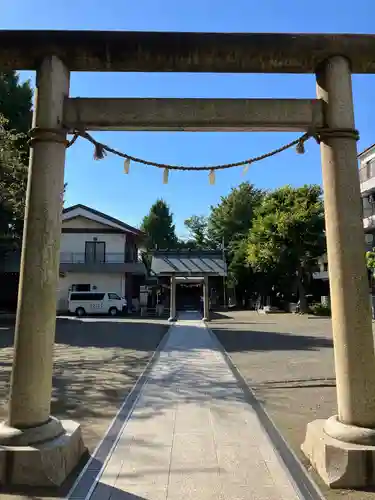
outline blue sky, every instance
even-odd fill
[[[222,0],[141,0],[137,2],[125,0],[77,0],[73,5],[61,0],[13,0],[9,2],[1,0],[1,29],[68,29],[101,30],[211,31],[222,32],[307,32],[374,33],[375,0],[357,0],[354,4],[348,0],[316,0],[312,2],[297,0],[236,0],[231,2]],[[244,177],[240,169],[217,173],[215,185],[210,187],[206,173],[171,173],[168,185],[162,185],[162,171],[133,164],[129,175],[124,175],[122,160],[111,156],[99,162],[93,161],[91,145],[81,141],[69,150],[66,164],[67,204],[83,203],[137,226],[157,197],[162,197],[171,205],[179,235],[186,235],[183,221],[192,214],[207,214],[210,206],[242,181],[247,180],[262,188],[273,188],[286,184],[321,183],[319,148],[312,141],[307,144],[307,154],[300,156],[291,151],[253,165]],[[241,75],[185,74],[113,74],[73,73],[71,83],[71,96],[87,97],[315,97],[315,78],[311,75]],[[207,133],[118,132],[95,134],[98,139],[132,155],[165,163],[176,163],[196,165],[232,162],[259,155],[293,139],[297,135],[281,133]],[[357,127],[361,134],[360,151],[375,141],[375,76],[354,75],[353,82]],[[21,77],[34,79],[33,73],[23,73]]]

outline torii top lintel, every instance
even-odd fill
[[[60,57],[71,71],[198,72],[237,73],[314,73],[324,60],[335,55],[345,56],[350,60],[353,73],[375,73],[375,35],[349,34],[218,33],[101,31],[66,31],[0,30],[0,70],[36,70],[43,58],[52,54]]]

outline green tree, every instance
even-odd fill
[[[239,239],[231,243],[230,251],[226,252],[228,267],[228,278],[227,282],[230,287],[235,287],[237,300],[241,304],[244,298],[246,300],[254,290],[255,282],[255,278],[253,270],[247,261],[247,252],[246,239]]]
[[[20,135],[6,129],[7,121],[0,114],[0,234],[2,253],[7,248],[19,243],[22,235],[26,186],[27,182],[27,168],[25,164],[22,160],[22,154],[17,145],[22,138]]]
[[[186,219],[184,223],[189,232],[190,239],[186,243],[191,245],[196,248],[207,248],[210,246],[208,241],[207,234],[207,217],[203,216],[192,215],[190,218]]]
[[[254,270],[285,277],[297,284],[302,313],[307,311],[306,292],[306,286],[311,275],[312,267],[316,264],[317,258],[325,252],[324,211],[321,187],[316,185],[306,186],[298,188],[287,186],[278,189],[264,197],[263,201],[259,208],[247,241],[247,259]]]
[[[27,168],[29,151],[27,133],[31,125],[32,107],[32,91],[29,82],[20,83],[18,74],[12,70],[4,73],[0,73],[0,234],[3,251],[20,243],[22,235],[27,178]]]
[[[177,239],[175,231],[175,226],[173,223],[173,216],[167,203],[163,199],[158,199],[152,206],[149,212],[149,214],[144,217],[141,226],[141,230],[145,232],[146,236],[146,246],[148,250],[175,248],[177,245]]]
[[[366,252],[366,262],[368,270],[371,272],[372,276],[374,276],[375,274],[375,249],[371,249],[373,250],[371,251]]]
[[[264,195],[263,191],[254,187],[251,183],[245,182],[232,189],[228,196],[222,197],[219,204],[211,207],[211,213],[208,219],[208,223],[207,232],[208,238],[218,246],[220,246],[224,240],[226,246],[228,247],[235,241],[240,240],[247,236],[249,229],[251,228],[255,210],[260,204]]]
[[[374,284],[375,278],[375,249],[374,247],[371,251],[367,251],[366,254],[366,262],[368,273],[369,284],[372,289]]]
[[[211,207],[211,212],[208,218],[207,229],[207,239],[212,247],[221,248],[224,243],[228,267],[228,283],[236,287],[236,295],[239,302],[247,298],[253,290],[255,284],[252,271],[247,261],[246,245],[244,243],[252,226],[255,212],[261,203],[265,193],[248,182],[243,182],[237,187],[232,189],[229,195],[222,197],[219,204]]]
[[[18,138],[16,145],[21,149],[23,161],[27,162],[29,149],[26,135],[31,126],[32,114],[32,100],[33,92],[29,81],[20,83],[19,75],[14,71],[0,72],[0,113],[8,120],[4,126],[9,130],[13,130],[21,134]]]
[[[176,246],[177,249],[181,250],[185,250],[202,248],[203,247],[198,247],[196,242],[194,239],[188,238],[187,239],[183,238],[178,238]]]

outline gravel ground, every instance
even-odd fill
[[[315,419],[329,417],[337,412],[331,327],[330,319],[290,315],[259,315],[253,312],[239,311],[230,313],[217,314],[209,326],[215,333],[250,386],[254,391],[258,399],[262,402],[281,433],[306,467],[310,467],[300,449],[300,445],[304,440],[307,423]],[[336,500],[340,498],[347,500],[375,500],[375,492],[330,490],[312,473],[315,480],[329,500]]]
[[[137,320],[125,319],[87,318],[80,320],[73,318],[57,319],[54,373],[53,377],[52,414],[57,417],[76,420],[81,424],[85,443],[91,453],[105,432],[127,394],[134,385],[169,327],[166,321],[141,319]],[[13,326],[3,324],[0,328],[0,399],[3,403],[0,407],[0,421],[6,418],[7,402],[13,351]],[[1,500],[7,499],[9,495],[0,495]],[[28,495],[15,498],[32,498]],[[31,497],[40,497],[36,492]]]

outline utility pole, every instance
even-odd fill
[[[223,279],[223,296],[224,308],[228,307],[227,306],[227,302],[226,283],[226,277],[224,274]],[[223,261],[225,264],[225,242],[224,237],[223,235],[222,242],[222,255]]]

